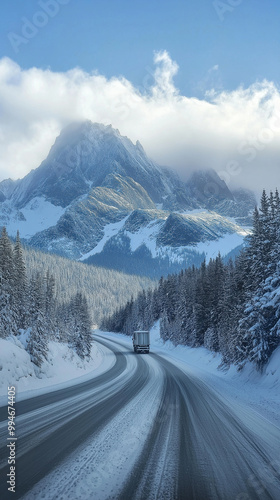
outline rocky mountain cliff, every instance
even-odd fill
[[[241,190],[232,193],[213,169],[193,173],[188,181],[184,182],[172,170],[161,167],[148,158],[140,142],[135,144],[111,127],[86,121],[82,123],[76,123],[64,129],[56,140],[47,157],[39,167],[19,181],[5,180],[0,183],[0,225],[6,225],[10,235],[15,235],[17,228],[25,242],[44,251],[53,252],[71,258],[85,260],[109,267],[137,272],[144,269],[146,274],[159,275],[202,260],[207,252],[207,242],[225,243],[225,237],[230,235],[232,242],[230,250],[241,243],[246,231],[243,226],[250,224],[250,213],[256,203],[252,193]]]

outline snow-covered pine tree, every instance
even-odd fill
[[[240,316],[240,299],[243,306],[242,300],[240,297],[242,293],[242,286],[239,280],[242,278],[237,273],[238,266],[234,264],[232,260],[230,259],[225,269],[223,293],[220,299],[220,307],[222,312],[218,326],[219,348],[222,355],[222,362],[225,366],[235,361],[235,353],[236,335],[238,323]]]
[[[44,359],[47,359],[48,347],[46,335],[45,324],[45,318],[43,315],[41,310],[39,310],[36,319],[33,323],[27,344],[27,350],[30,354],[31,360],[36,366],[41,367],[42,363],[43,363]]]
[[[248,242],[248,245],[244,253],[244,260],[244,264],[248,272],[247,276],[245,280],[246,292],[248,292],[249,296],[256,290],[262,278],[262,269],[263,265],[262,260],[262,238],[263,236],[261,228],[260,216],[259,211],[256,206],[253,215],[253,229],[251,235],[247,238]],[[245,262],[246,257],[247,262]]]
[[[83,359],[90,356],[91,344],[92,339],[91,336],[91,319],[87,302],[86,298],[78,291],[70,302],[68,306],[69,314],[67,324],[69,335],[69,344],[73,347],[80,358]]]
[[[47,355],[48,349],[48,337],[46,329],[45,300],[45,294],[43,276],[38,272],[31,280],[29,286],[29,324],[31,327],[30,333],[27,345],[27,350],[29,353],[33,362],[40,367],[44,359]]]
[[[211,270],[212,260],[209,264],[207,269],[205,260],[201,265],[195,281],[194,306],[194,329],[191,342],[191,346],[202,346],[204,342],[204,336],[206,332],[210,325],[211,303],[211,284],[208,280],[210,275],[211,280],[210,268]]]
[[[261,275],[261,279],[264,280],[268,277],[269,273],[271,252],[273,243],[273,239],[275,214],[274,200],[273,196],[268,197],[265,190],[263,190],[260,203],[260,217],[261,257],[261,266],[259,270]]]
[[[13,286],[14,303],[17,325],[18,329],[23,329],[27,327],[27,278],[25,261],[23,255],[23,251],[20,240],[19,231],[17,231],[16,241],[13,252],[14,270],[14,288]]]
[[[56,329],[55,325],[56,325],[56,316],[55,293],[55,277],[51,274],[49,268],[44,279],[45,287],[45,308],[46,328],[48,332],[48,337],[55,336]]]
[[[212,267],[209,262],[208,279],[210,286],[211,293],[210,294],[210,306],[211,310],[210,317],[211,321],[210,322],[211,326],[216,333],[217,339],[217,343],[214,347],[216,351],[221,351],[221,344],[220,346],[221,339],[218,333],[223,316],[224,312],[223,309],[225,294],[225,268],[220,254],[220,252],[214,261]],[[210,275],[210,268],[211,270],[211,278]]]
[[[179,277],[178,288],[178,302],[176,310],[177,322],[178,326],[177,339],[180,344],[190,345],[192,343],[192,339],[194,335],[194,313],[193,315],[194,307],[195,285],[195,275],[196,271],[195,268],[191,268],[180,273]]]
[[[169,331],[170,327],[166,311],[165,311],[161,314],[160,325],[160,336],[163,340],[164,342],[168,340],[169,340]]]
[[[81,294],[81,298],[79,310],[80,324],[81,335],[83,340],[83,357],[89,358],[90,357],[92,342],[92,330],[91,332],[92,322],[91,317],[89,309],[87,300],[85,296]]]
[[[264,305],[265,308],[267,304],[269,308],[272,304],[274,311],[274,323],[269,333],[269,343],[274,350],[280,342],[280,260],[276,267],[274,275],[266,280],[266,297],[267,299]]]
[[[261,200],[261,206],[258,226],[254,225],[252,237],[250,239],[250,245],[248,255],[253,255],[254,259],[251,265],[251,274],[254,284],[252,287],[250,281],[247,282],[247,288],[246,303],[239,322],[237,348],[239,355],[237,358],[240,366],[248,359],[256,364],[260,370],[268,360],[270,355],[277,345],[277,319],[276,315],[277,307],[277,291],[279,284],[279,280],[277,276],[279,257],[278,225],[279,215],[279,196],[276,190],[274,197],[271,193],[269,200],[264,190]],[[252,252],[258,245],[258,250]]]
[[[13,251],[12,246],[7,234],[6,228],[3,227],[0,239],[0,337],[4,338],[10,335],[17,335],[17,326],[15,309],[14,296],[15,275],[14,270]]]
[[[271,300],[271,292],[266,290],[267,286],[267,282],[266,284],[261,284],[257,292],[247,304],[243,317],[240,321],[240,325],[239,327],[243,334],[243,362],[247,360],[255,363],[258,369],[262,370],[263,367],[267,362],[270,356],[277,344],[277,332],[275,336],[272,334],[275,324],[275,305]]]
[[[137,301],[133,301],[132,297],[131,300],[127,302],[127,303],[123,309],[124,326],[123,333],[127,334],[127,335],[131,336],[133,331],[137,329],[138,319],[138,310]]]
[[[279,247],[280,239],[280,202],[278,190],[276,190],[274,195],[272,192],[270,195],[270,218],[269,222],[270,230],[270,243],[269,256],[267,268],[267,274],[271,276],[275,273],[280,259],[280,245]]]

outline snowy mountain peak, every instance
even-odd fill
[[[65,148],[68,150],[76,148],[79,153],[85,156],[89,155],[91,151],[97,152],[107,147],[112,148],[113,144],[123,145],[131,154],[133,152],[137,155],[139,148],[138,144],[134,145],[130,139],[121,135],[118,129],[114,129],[111,125],[106,125],[99,123],[94,123],[89,120],[79,122],[74,122],[63,129],[51,149],[48,158],[52,158],[56,156],[60,156]],[[143,147],[142,150],[144,154]]]
[[[48,156],[37,169],[26,176],[15,189],[13,193],[13,201],[18,208],[23,208],[34,196],[43,197],[55,205],[65,207],[83,195],[87,194],[92,187],[102,185],[109,174],[115,174],[131,178],[142,186],[154,202],[160,203],[163,197],[169,193],[170,179],[166,179],[164,171],[148,158],[142,146],[138,141],[135,145],[127,137],[121,136],[120,132],[111,126],[86,121],[81,123],[75,123],[63,129],[52,147]]]
[[[118,260],[116,265],[123,269],[126,262],[135,254],[136,262],[151,258],[151,269],[156,272],[154,258],[165,263],[162,272],[168,267],[171,259],[192,264],[195,257],[193,248],[189,259],[185,259],[183,247],[219,238],[222,233],[215,226],[221,224],[221,218],[216,222],[207,211],[217,212],[225,218],[229,216],[234,217],[242,224],[247,223],[249,212],[254,206],[253,200],[242,192],[232,193],[213,169],[193,173],[188,182],[183,182],[176,173],[169,169],[160,167],[148,157],[139,141],[134,143],[111,126],[89,121],[72,123],[61,131],[47,157],[38,168],[19,181],[3,181],[0,185],[0,225],[6,225],[12,236],[18,228],[29,244],[42,249],[78,259],[90,253],[103,258],[97,251],[103,241],[102,252],[108,256],[106,263]],[[203,210],[206,214],[197,218],[186,218],[186,211]],[[238,230],[224,221],[222,234]],[[180,247],[180,255],[173,258],[175,249]],[[131,240],[135,230],[138,236]],[[139,247],[135,240],[143,242]],[[122,231],[122,220],[125,225]],[[112,228],[113,234],[108,236]]]

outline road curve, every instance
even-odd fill
[[[22,498],[26,500],[43,497],[47,500],[70,498],[74,500],[80,498],[77,487],[83,467],[72,466],[75,457],[83,450],[90,450],[86,457],[88,477],[91,471],[97,470],[103,460],[101,479],[88,486],[86,498],[98,500],[205,500],[209,499],[240,500],[278,500],[280,489],[280,430],[246,408],[234,413],[228,403],[201,381],[177,367],[170,361],[157,354],[136,355],[121,342],[109,341],[105,334],[94,338],[111,350],[107,354],[115,357],[115,365],[103,374],[84,383],[17,403],[17,452],[16,475],[17,490],[15,494],[8,494],[5,480],[7,472],[7,407],[0,408],[0,473],[1,477],[0,499]],[[67,485],[58,478],[65,462],[69,471]],[[122,446],[122,458],[117,453],[120,437],[127,443],[127,449]],[[100,454],[92,453],[93,442],[100,450]],[[110,435],[110,444],[104,444],[106,434]],[[139,442],[136,454],[133,447],[137,438]],[[52,495],[45,492],[50,491],[48,484],[52,484]],[[134,434],[141,430],[141,440]],[[117,460],[124,465],[119,469],[116,464]],[[120,429],[117,437],[116,426]],[[140,428],[141,414],[143,421]]]
[[[125,405],[134,397],[135,392],[132,388],[131,380],[137,370],[137,380],[133,384],[138,392],[146,383],[147,373],[143,367],[145,362],[140,358],[128,369],[128,358],[133,356],[131,351],[126,353],[115,347],[114,352],[116,361],[113,367],[102,375],[80,384],[19,402],[16,405],[16,432],[17,436],[16,449],[16,478],[17,490],[15,494],[7,493],[6,475],[10,469],[7,463],[8,454],[7,447],[7,406],[0,407],[0,496],[1,500],[8,498],[18,499],[55,467],[79,445],[86,439],[104,426]]]

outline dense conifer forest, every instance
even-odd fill
[[[241,369],[247,360],[253,362],[260,371],[274,350],[279,344],[280,336],[280,200],[278,190],[268,196],[263,190],[259,208],[255,208],[253,216],[253,227],[251,235],[247,237],[246,244],[236,259],[225,263],[220,255],[207,263],[203,262],[199,268],[193,267],[161,279],[154,290],[143,291],[135,298],[103,320],[102,329],[129,334],[136,329],[148,329],[159,319],[162,340],[170,340],[175,344],[182,344],[194,347],[203,346],[213,351],[221,353],[224,367],[234,363]]]
[[[23,251],[18,233],[14,246],[11,242],[4,226],[0,239],[0,337],[5,338],[25,332],[28,334],[27,349],[33,362],[40,367],[47,355],[49,339],[68,343],[82,359],[89,357],[91,349],[91,331],[92,321],[86,298],[82,293],[77,292],[70,299],[57,303],[55,278],[48,269],[45,274],[35,269],[33,273],[27,273]]]

